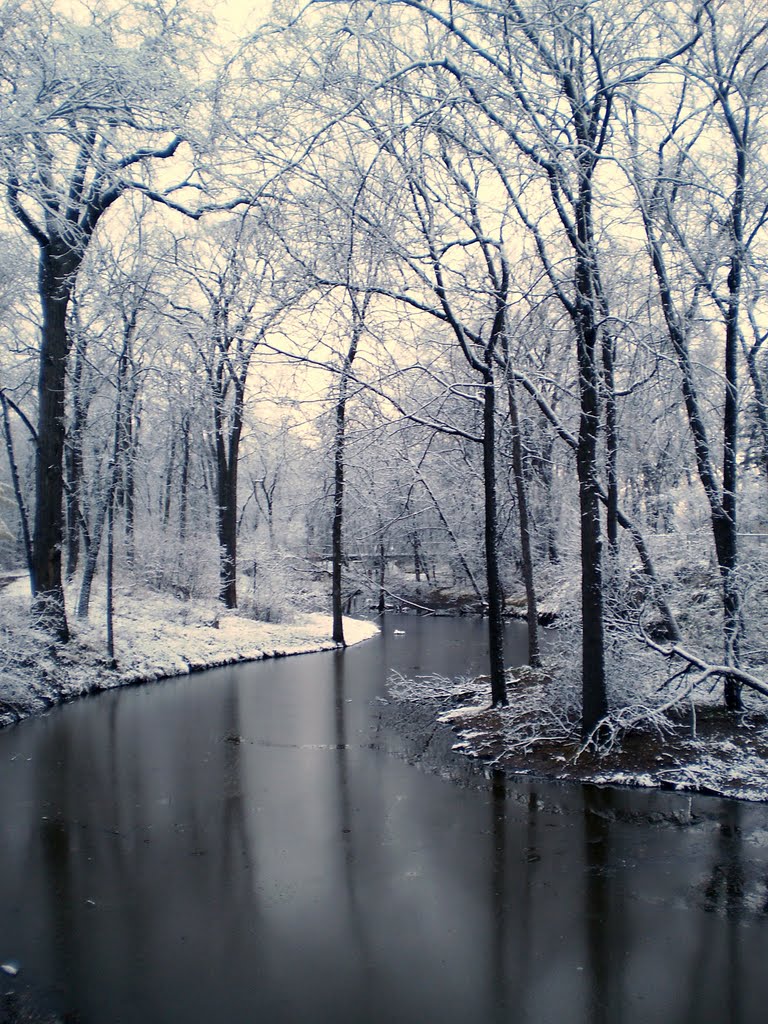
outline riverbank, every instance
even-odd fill
[[[441,773],[463,780],[474,771],[500,770],[509,776],[522,775],[553,781],[668,789],[768,802],[768,708],[746,693],[747,710],[736,723],[724,713],[716,696],[703,694],[660,719],[623,730],[609,750],[586,750],[579,744],[577,715],[553,717],[552,679],[545,674],[515,669],[510,680],[510,708],[501,710],[488,707],[487,681],[432,679],[394,681],[389,704],[380,717],[402,737],[402,747],[394,751]],[[290,622],[270,623],[225,611],[217,602],[182,600],[137,585],[121,587],[116,596],[115,628],[116,668],[109,667],[106,656],[104,593],[95,587],[88,621],[72,620],[73,639],[67,645],[53,644],[47,635],[29,625],[29,586],[24,578],[6,583],[0,615],[0,728],[79,697],[127,685],[136,685],[230,664],[334,649],[330,616],[297,613]],[[371,622],[345,618],[346,642],[354,645],[377,634],[379,628]],[[74,591],[67,595],[70,608],[74,607]]]
[[[695,705],[678,709],[661,722],[638,724],[616,737],[616,742],[601,749],[585,749],[578,736],[578,718],[552,728],[547,692],[552,681],[544,674],[522,669],[511,672],[508,709],[489,707],[486,680],[451,680],[423,677],[418,680],[391,679],[388,706],[381,710],[382,723],[397,730],[404,739],[403,755],[427,768],[466,781],[469,766],[485,774],[498,770],[508,777],[521,776],[547,781],[667,790],[720,796],[755,802],[768,802],[768,709],[765,702],[745,693],[745,712],[736,720],[727,714],[715,695],[700,694]]]
[[[0,728],[79,697],[127,685],[137,685],[224,665],[335,649],[329,615],[296,613],[288,622],[268,623],[228,611],[215,602],[179,599],[137,585],[121,587],[115,597],[115,669],[106,658],[105,593],[95,585],[88,620],[71,619],[72,637],[68,644],[53,644],[49,636],[29,623],[29,587],[26,579],[16,579],[4,586],[0,614]],[[378,627],[371,622],[344,618],[346,643],[355,644],[378,634]],[[68,607],[74,607],[75,592],[67,592]]]

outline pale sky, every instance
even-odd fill
[[[216,0],[210,6],[219,22],[234,34],[240,36],[247,30],[252,30],[259,24],[269,19],[272,6],[272,0]]]

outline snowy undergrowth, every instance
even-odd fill
[[[499,768],[511,774],[523,774],[560,780],[702,792],[768,802],[768,710],[762,700],[745,694],[746,713],[736,721],[725,714],[718,694],[706,692],[693,695],[695,700],[655,699],[652,693],[625,706],[612,709],[601,742],[588,748],[581,742],[578,694],[545,672],[516,668],[509,675],[509,707],[491,708],[488,677],[451,679],[440,676],[423,676],[413,679],[394,674],[389,681],[390,696],[399,703],[429,709],[439,723],[456,733],[453,749],[481,762],[484,767]]]
[[[89,619],[82,622],[71,615],[72,638],[68,644],[56,644],[29,620],[29,583],[20,579],[4,589],[0,617],[0,727],[51,706],[91,692],[183,674],[200,669],[251,660],[334,649],[329,615],[298,613],[290,623],[266,623],[227,611],[214,601],[184,600],[136,585],[123,585],[115,595],[115,649],[117,668],[108,667],[106,656],[105,593],[97,584],[94,588]],[[345,618],[345,636],[350,645],[369,638],[379,631],[373,623]],[[68,608],[75,608],[75,588],[67,591]]]

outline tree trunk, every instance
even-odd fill
[[[140,423],[139,414],[134,421],[133,410],[129,409],[125,419],[125,425],[126,435],[123,442],[124,458],[124,519],[126,546],[126,559],[129,567],[133,567],[135,560],[135,467],[138,445],[138,434]]]
[[[497,496],[495,454],[495,383],[492,370],[489,364],[484,375],[483,408],[483,449],[486,570],[489,625],[489,653],[492,703],[494,707],[508,705],[504,659],[504,628],[502,590],[499,570],[497,524]]]
[[[170,519],[170,514],[173,484],[173,474],[175,466],[177,441],[175,429],[171,439],[171,444],[168,461],[166,468],[163,503],[162,506],[162,520],[164,525],[167,526]]]
[[[346,409],[349,379],[363,329],[364,317],[370,298],[370,293],[365,296],[360,308],[350,292],[352,300],[352,334],[339,377],[339,389],[336,407],[336,424],[334,436],[334,497],[332,531],[332,640],[340,646],[346,646],[343,629],[342,580],[343,546],[343,518],[344,510]]]
[[[755,396],[755,410],[760,434],[761,454],[761,468],[767,482],[768,480],[768,402],[766,398],[766,389],[757,364],[757,354],[763,340],[759,339],[751,348],[744,343],[744,350],[745,360]]]
[[[217,526],[220,551],[219,564],[220,586],[219,598],[228,609],[237,608],[237,497],[240,426],[237,411],[234,415],[236,422],[232,424],[227,445],[222,434],[217,434]]]
[[[379,593],[377,609],[379,613],[384,613],[386,606],[386,594],[385,590],[386,568],[386,548],[384,538],[382,533],[379,542],[378,575],[379,575],[378,583]]]
[[[189,418],[185,416],[182,427],[182,458],[179,499],[179,538],[182,542],[186,539],[188,504],[189,471],[190,461],[190,429]]]
[[[77,617],[82,620],[88,618],[89,612],[89,605],[93,580],[95,576],[103,529],[103,524],[106,507],[102,510],[97,511],[97,519],[93,526],[91,541],[87,545],[77,607]]]
[[[229,610],[237,607],[237,584],[236,580],[237,558],[237,463],[228,467],[221,482],[219,521],[219,542],[221,550],[220,561],[220,599]]]
[[[114,488],[111,487],[107,512],[107,555],[106,578],[106,620],[107,656],[110,668],[115,669],[117,665],[114,643],[114,503]]]
[[[528,664],[532,667],[541,667],[541,660],[538,639],[538,617],[527,493],[524,472],[522,446],[517,399],[515,390],[514,379],[510,377],[508,381],[508,392],[512,441],[512,458],[517,500],[523,576],[526,594],[527,626],[528,632]]]
[[[80,533],[81,527],[80,518],[81,514],[80,505],[80,487],[82,476],[82,462],[78,460],[78,456],[74,449],[76,441],[71,431],[65,450],[66,496],[66,547],[67,551],[66,570],[66,576],[70,581],[74,576],[78,567],[80,556]]]
[[[22,491],[20,477],[16,461],[7,401],[4,392],[0,388],[0,404],[2,408],[4,432],[8,460],[21,528],[27,567],[31,576],[33,569],[32,544],[29,527],[29,520],[27,510]]]
[[[726,311],[725,366],[725,393],[723,423],[722,517],[713,523],[722,581],[724,617],[724,651],[726,664],[740,667],[740,640],[742,629],[741,603],[737,577],[738,561],[737,520],[738,373],[739,319],[744,256],[743,251],[743,211],[746,170],[746,140],[734,132],[736,147],[735,189],[731,213],[731,230],[732,252],[727,283],[729,296]],[[726,677],[724,685],[724,701],[729,711],[741,711],[743,707],[740,685],[733,677]]]
[[[713,536],[720,575],[723,612],[723,633],[726,663],[738,667],[741,612],[737,581],[738,555],[736,525],[736,489],[737,375],[736,348],[738,341],[738,303],[740,283],[740,265],[732,263],[728,281],[731,294],[726,321],[726,341],[725,364],[726,388],[723,427],[723,487],[719,489],[712,461],[712,452],[700,405],[685,331],[675,306],[664,257],[652,223],[646,214],[644,221],[665,320],[680,371],[682,391],[695,451],[698,474],[709,504]],[[738,711],[742,707],[740,687],[734,680],[727,678],[724,689],[724,700],[729,710]]]
[[[615,352],[616,341],[609,332],[604,330],[602,346],[603,382],[605,413],[605,446],[607,502],[606,535],[610,551],[615,558],[618,554],[618,507],[619,503],[617,415],[614,376]]]
[[[52,259],[43,251],[40,261],[40,291],[42,307],[42,324],[38,389],[38,444],[36,456],[36,504],[33,534],[33,568],[31,580],[35,612],[42,624],[64,642],[69,639],[62,576],[63,512],[63,463],[65,436],[65,392],[68,343],[66,324],[69,290],[57,281]]]
[[[548,561],[552,564],[558,564],[560,560],[560,554],[558,546],[558,532],[557,513],[559,509],[559,503],[555,501],[554,488],[553,455],[554,445],[551,437],[547,437],[544,442],[541,453],[541,478],[544,484],[546,495],[547,518],[546,529],[546,548]]]
[[[597,450],[599,426],[599,381],[597,365],[597,331],[594,320],[594,300],[588,243],[591,232],[588,196],[580,202],[578,224],[583,250],[576,255],[576,338],[579,375],[580,419],[576,458],[579,490],[582,591],[582,735],[586,740],[608,712],[605,666],[601,521],[597,471],[598,467]]]
[[[420,543],[418,534],[415,530],[411,535],[411,540],[413,552],[413,562],[415,579],[417,583],[421,583],[421,576],[423,569],[422,561],[420,551]]]
[[[332,532],[332,640],[340,646],[345,646],[343,623],[342,588],[343,539],[343,510],[345,474],[344,455],[346,402],[347,392],[346,364],[339,383],[339,394],[336,407],[336,425],[334,439],[334,494]]]
[[[74,576],[79,564],[81,549],[81,531],[84,511],[82,505],[82,487],[84,475],[83,445],[91,397],[84,383],[87,344],[85,336],[77,323],[77,308],[74,312],[75,317],[74,366],[71,373],[70,386],[72,410],[72,417],[65,444],[66,500],[66,545],[67,549],[66,576],[68,580]]]

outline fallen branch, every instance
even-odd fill
[[[431,608],[417,603],[402,596],[392,591],[385,586],[378,585],[378,589],[382,590],[386,595],[390,597],[399,604],[403,604],[430,615],[436,614],[440,609]]]
[[[687,663],[689,667],[698,669],[701,673],[691,687],[699,685],[708,678],[717,677],[728,677],[768,697],[768,685],[753,675],[735,666],[718,664],[711,664],[676,643],[666,647],[654,641],[643,632],[643,641],[653,650],[667,659],[679,658]]]

